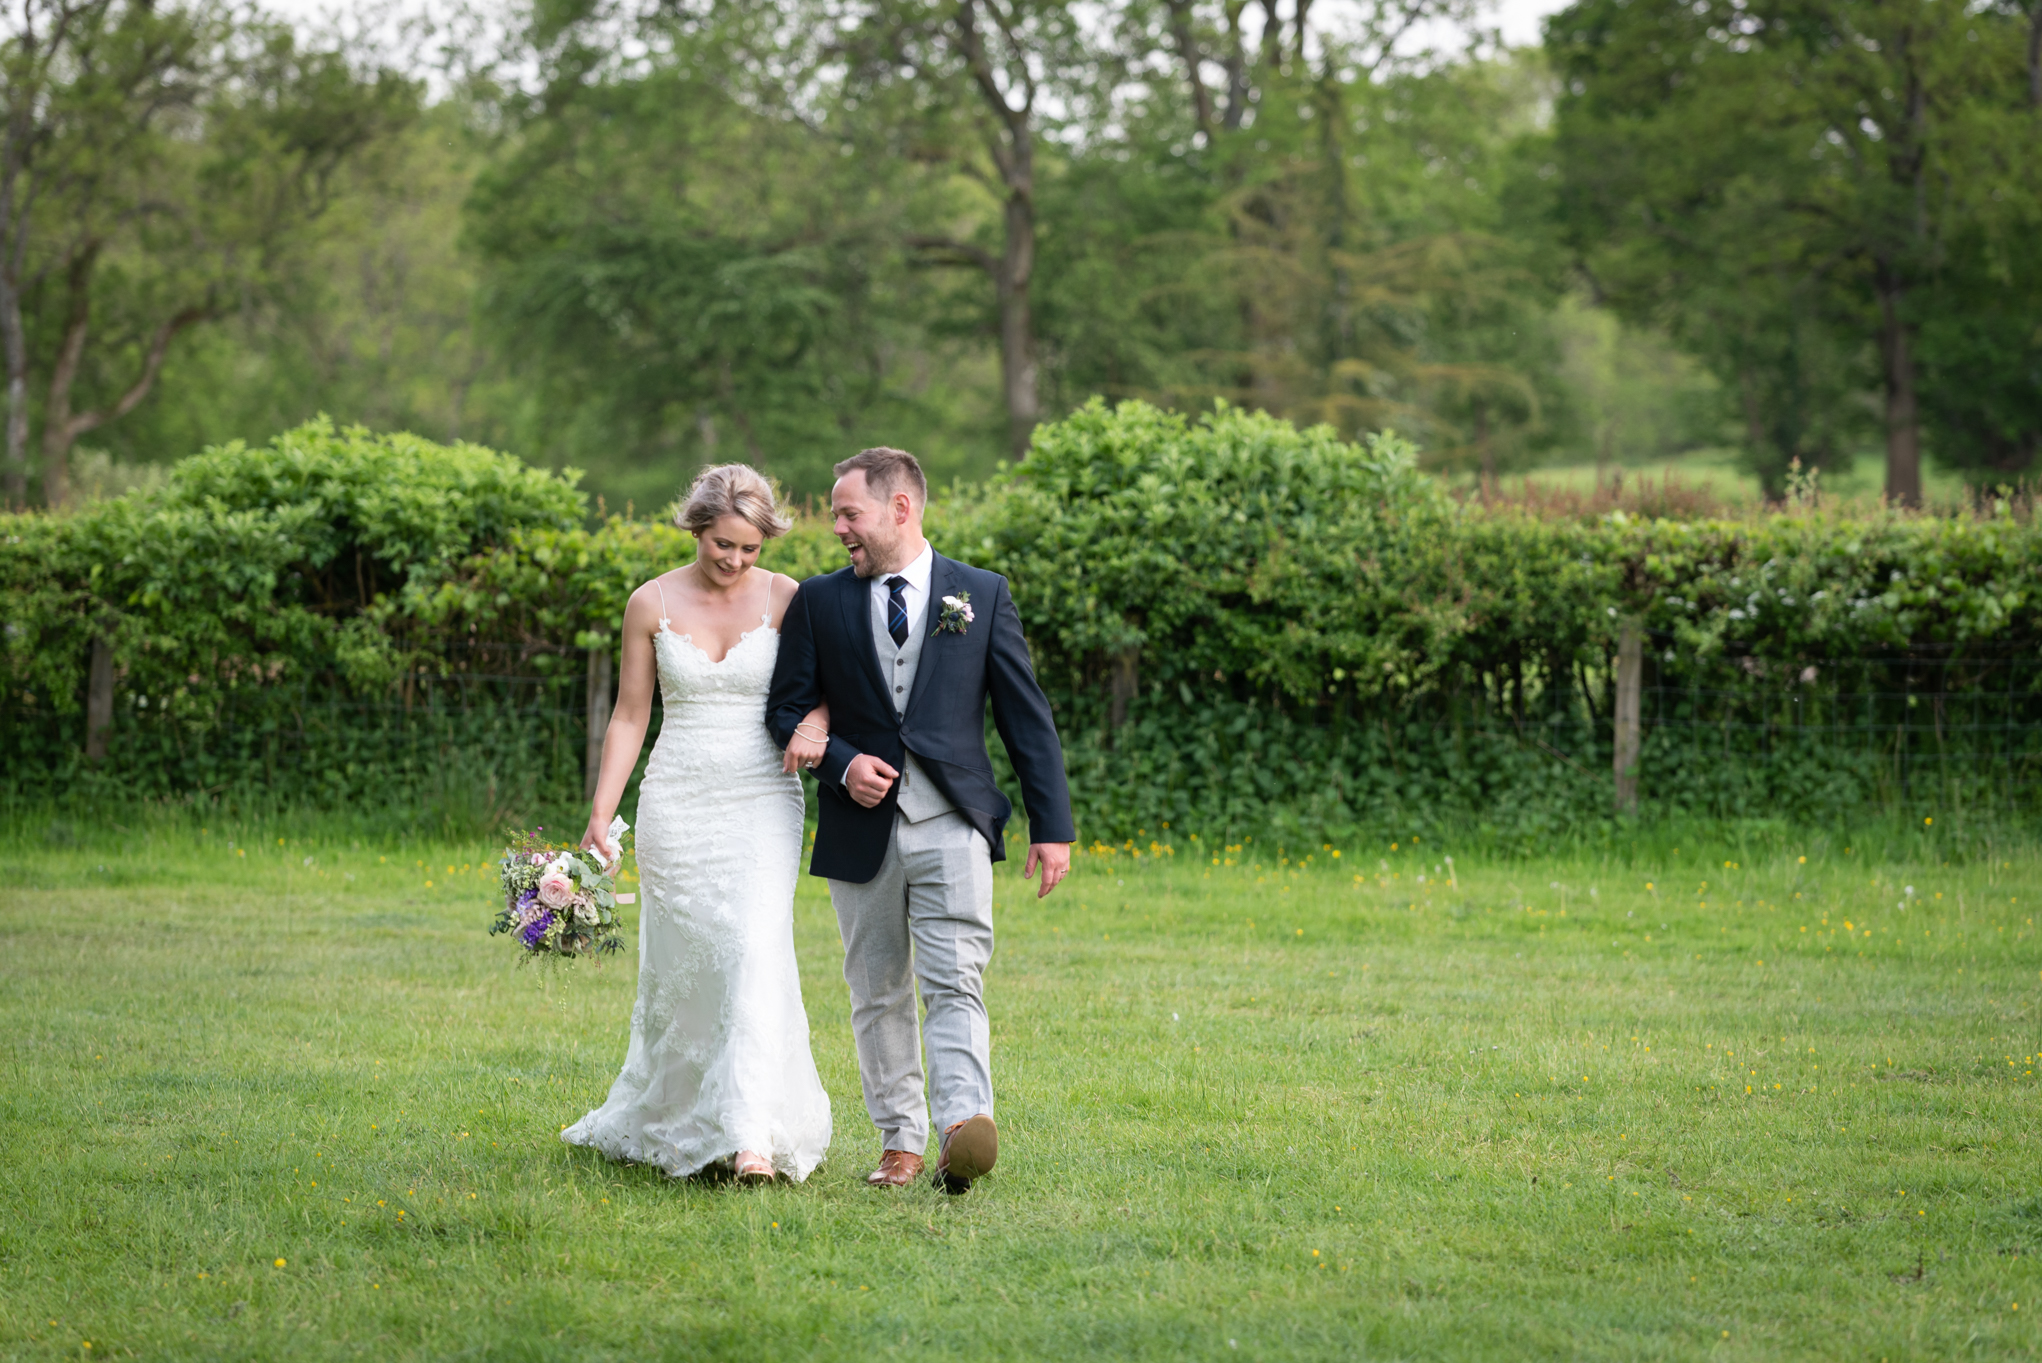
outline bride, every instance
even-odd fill
[[[697,539],[697,560],[638,587],[625,610],[618,701],[608,728],[585,846],[614,857],[607,831],[644,742],[656,677],[664,703],[663,725],[639,792],[637,848],[641,884],[639,988],[625,1063],[604,1104],[564,1131],[563,1140],[684,1177],[727,1160],[740,1181],[803,1180],[822,1159],[831,1136],[831,1111],[811,1054],[792,937],[792,903],[803,833],[803,796],[795,769],[822,756],[828,709],[812,712],[783,756],[764,725],[764,702],[778,652],[778,625],[797,583],[754,566],[764,541],[790,528],[767,479],[747,465],[709,467],[697,478],[676,520]]]

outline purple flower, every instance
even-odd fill
[[[530,908],[537,899],[537,889],[528,889],[519,896],[516,902],[517,908],[522,911]]]
[[[552,911],[548,911],[523,929],[520,935],[527,948],[535,948],[555,921]]]

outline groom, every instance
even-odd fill
[[[1067,874],[1075,834],[1059,741],[1048,704],[1034,676],[1015,607],[1002,577],[934,554],[922,532],[927,483],[916,459],[903,451],[875,447],[835,466],[834,531],[850,553],[850,568],[804,582],[787,608],[767,710],[768,729],[784,749],[802,718],[821,701],[831,708],[827,753],[818,764],[820,819],[810,872],[827,877],[842,936],[865,1102],[883,1138],[883,1157],[868,1183],[904,1187],[921,1174],[931,1103],[942,1139],[934,1182],[949,1193],[961,1193],[995,1165],[997,1146],[982,977],[993,948],[991,863],[1005,857],[1003,831],[1013,808],[995,783],[983,740],[987,700],[1022,787],[1032,839],[1023,875],[1041,870],[1040,898]],[[915,984],[928,1016],[918,1045]],[[923,1049],[928,1059],[928,1104],[924,1099]]]

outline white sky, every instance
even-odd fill
[[[329,27],[380,32],[396,46],[396,36],[406,20],[463,9],[467,10],[471,25],[478,11],[505,11],[511,6],[501,0],[485,0],[479,5],[461,5],[455,0],[260,0],[268,11],[295,22]],[[1540,24],[1544,17],[1564,7],[1566,0],[1496,0],[1483,25],[1498,27],[1507,46],[1530,46],[1540,41]],[[1448,46],[1448,34],[1422,34],[1420,40]]]
[[[1544,17],[1565,7],[1564,0],[1504,0],[1498,8],[1497,26],[1502,30],[1505,41],[1512,46],[1531,46],[1541,40],[1540,24]]]

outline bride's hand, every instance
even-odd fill
[[[824,706],[811,711],[800,723],[785,749],[783,759],[783,772],[792,773],[802,770],[813,770],[827,753],[827,741],[829,714],[828,708]]]
[[[585,850],[594,849],[606,864],[616,860],[616,850],[608,843],[607,822],[599,823],[597,817],[592,813],[590,822],[579,847]]]

